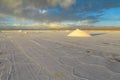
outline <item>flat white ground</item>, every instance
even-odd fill
[[[67,37],[67,34],[69,34],[69,32],[65,32],[59,31],[61,32],[31,32],[27,33],[23,32],[1,32],[0,35],[0,76],[1,80],[120,80],[120,33],[119,31],[115,32],[103,32],[88,32],[93,36],[91,37],[84,38],[82,37],[78,38],[74,37]]]

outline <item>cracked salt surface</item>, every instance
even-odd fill
[[[79,66],[75,67],[74,66],[73,73],[73,74],[80,77],[87,78],[89,80],[119,80],[120,78],[120,74],[118,74],[114,73],[105,67],[96,65],[83,64],[79,64]]]
[[[119,46],[104,44],[102,43],[119,44],[120,44],[118,40],[120,40],[119,38],[120,32],[119,33],[113,32],[108,33],[98,36],[97,35],[90,38],[70,38],[66,36],[68,34],[65,32],[45,32],[35,33],[33,32],[26,34],[22,33],[4,33],[0,34],[0,58],[2,58],[3,59],[4,58],[9,60],[12,67],[12,71],[10,72],[9,71],[9,67],[4,68],[4,71],[7,71],[4,75],[5,76],[9,76],[9,80],[119,80],[120,78],[120,62],[119,55],[120,55],[119,51]],[[0,70],[3,70],[2,66],[1,68],[0,66]],[[6,80],[5,78],[3,79],[2,77],[2,80]],[[2,60],[0,59],[0,63]],[[4,66],[8,66],[7,64]],[[6,63],[8,63],[7,60]]]
[[[118,59],[111,58],[113,59],[109,58],[111,59],[107,59],[105,66],[112,71],[118,73],[120,73],[120,63]],[[119,58],[118,56],[117,58]]]
[[[106,61],[104,57],[102,57],[94,55],[89,55],[91,56],[80,57],[79,59],[80,61],[85,63],[88,64],[103,65],[105,65],[105,61]]]

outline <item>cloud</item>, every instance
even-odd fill
[[[75,24],[78,25],[91,25],[91,21],[89,20],[82,20],[84,21],[79,21]]]
[[[50,21],[52,20],[48,20],[52,17],[48,17],[55,14],[49,13],[51,14],[47,14],[47,16],[43,16],[43,14],[47,13],[47,9],[46,11],[47,8],[49,10],[49,8],[52,8],[58,5],[59,5],[64,8],[66,8],[70,6],[74,3],[75,0],[0,0],[0,11],[1,11],[0,13],[3,14],[9,15],[14,17],[23,18],[36,20],[43,21],[47,20]],[[58,18],[56,15],[56,19]],[[54,17],[53,21],[55,19]],[[46,8],[45,10],[44,8],[45,8]]]
[[[57,23],[53,22],[55,23],[48,23],[45,25],[43,26],[47,26],[49,28],[55,29],[60,28],[64,28],[69,26],[67,25],[62,23],[56,22]]]
[[[26,5],[30,7],[37,7],[35,8],[42,7],[40,8],[49,7],[53,7],[57,5],[60,5],[62,7],[68,7],[72,5],[74,2],[75,4],[75,0],[0,0],[0,4],[4,7],[14,8],[24,6],[25,8],[25,4]]]
[[[39,10],[40,15],[41,14],[43,14],[47,13],[47,10]]]
[[[103,16],[103,10],[113,8],[120,7],[120,0],[88,0],[0,0],[0,14],[4,14],[10,16],[16,17],[17,18],[21,18],[30,19],[42,22],[50,22],[54,23],[55,22],[72,21],[78,21],[87,20],[93,23],[100,21],[98,19],[102,14]],[[53,11],[50,11],[50,9],[52,9],[55,8],[57,12]],[[96,14],[93,14],[94,13]]]
[[[14,23],[9,26],[15,26],[13,27],[18,28],[31,29],[55,29],[66,28],[71,25],[55,22],[57,23],[53,22],[55,23],[40,23],[34,22],[36,23],[26,24]]]

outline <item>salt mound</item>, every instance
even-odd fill
[[[22,32],[22,30],[18,30],[18,32]]]
[[[66,36],[75,37],[89,37],[91,36],[87,33],[81,30],[77,29],[75,30]]]

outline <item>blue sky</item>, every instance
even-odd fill
[[[76,26],[80,26],[85,25],[90,26],[120,26],[120,0],[81,0],[18,0],[1,0],[0,3],[0,25],[1,27],[14,26],[21,27],[21,25],[28,28],[44,28],[42,27],[49,28],[54,28],[69,27],[74,25]]]

